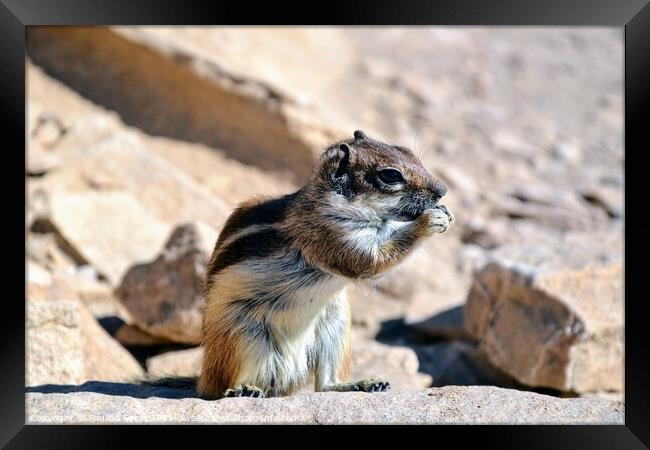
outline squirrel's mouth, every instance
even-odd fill
[[[405,209],[401,209],[390,213],[390,219],[401,222],[410,222],[416,220],[421,215],[423,211]]]
[[[413,221],[419,218],[425,210],[435,207],[438,203],[440,199],[439,197],[432,197],[419,195],[415,194],[416,195],[403,196],[398,206],[389,212],[392,220],[407,222]]]

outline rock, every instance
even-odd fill
[[[120,269],[125,258],[128,265],[152,258],[160,247],[171,227],[182,220],[197,220],[218,228],[225,221],[230,208],[216,196],[204,190],[186,174],[171,163],[145,147],[137,133],[114,130],[115,124],[106,126],[96,123],[97,115],[92,115],[75,123],[57,150],[66,166],[37,180],[28,186],[29,198],[40,199],[39,206],[32,207],[32,215],[37,223],[47,221],[53,230],[57,230],[72,247],[72,253],[77,252],[80,264],[89,260],[89,242],[72,242],[71,237],[84,236],[80,226],[92,233],[99,231],[110,232],[101,228],[110,225],[118,232],[111,243],[115,255],[105,255],[102,268],[94,261],[89,261],[112,282],[117,283],[123,274]],[[118,233],[126,227],[134,231],[148,234],[139,243],[131,242]],[[89,230],[83,221],[89,213],[99,214]],[[61,207],[74,207],[82,211],[78,214],[63,216]],[[152,252],[143,254],[138,251],[157,239]],[[121,208],[131,214],[115,214],[114,208]],[[105,267],[109,263],[120,267]]]
[[[27,261],[27,277],[28,281],[36,284],[46,286],[50,285],[52,281],[52,277],[48,271],[38,264],[31,261]]]
[[[147,148],[190,176],[194,182],[215,198],[220,198],[225,204],[235,206],[258,195],[271,196],[285,195],[298,189],[290,180],[291,176],[279,176],[254,166],[244,164],[204,145],[187,143],[159,137],[153,138],[143,134],[141,138]]]
[[[57,156],[53,151],[60,139],[65,133],[67,129],[58,115],[50,111],[42,111],[39,106],[30,103],[28,143],[29,149],[27,153],[27,174],[32,177],[36,177],[41,176],[59,166],[60,162]]]
[[[413,347],[418,356],[421,371],[426,373],[432,377],[432,386],[461,385],[492,385],[514,389],[522,389],[522,385],[512,378],[493,366],[483,352],[474,343],[458,340],[441,342],[431,345],[417,345]]]
[[[510,196],[524,203],[531,203],[541,205],[556,206],[563,209],[579,211],[582,206],[579,202],[574,192],[559,189],[545,185],[532,185],[528,185],[518,186],[510,192]]]
[[[95,318],[100,318],[110,316],[120,317],[123,321],[130,321],[130,315],[123,305],[116,300],[109,285],[105,282],[99,280],[96,271],[91,266],[76,266],[71,263],[63,268],[55,268],[45,269],[38,262],[34,262],[34,258],[30,258],[27,263],[27,299],[32,300],[49,300],[53,301],[66,300],[80,300]],[[30,244],[29,249],[30,257],[36,252]],[[59,254],[58,249],[53,255]]]
[[[472,274],[476,269],[484,264],[488,256],[486,256],[490,253],[480,246],[472,244],[465,244],[461,249],[459,253],[459,260],[457,264],[457,269],[464,273]]]
[[[121,381],[134,381],[144,376],[144,371],[137,361],[123,346],[105,331],[87,309],[80,305],[79,310],[85,370],[84,380]]]
[[[407,325],[423,322],[430,318],[462,304],[463,300],[462,294],[444,290],[439,291],[433,291],[426,295],[423,293],[415,297],[408,305],[402,314],[403,322]],[[468,288],[465,286],[465,293]]]
[[[183,220],[194,219],[217,225],[224,220],[229,208],[258,194],[275,195],[292,192],[296,188],[287,174],[275,175],[252,165],[246,165],[224,154],[223,150],[196,143],[149,135],[136,129],[125,127],[118,116],[89,101],[65,85],[44,74],[39,67],[29,62],[27,72],[30,95],[29,111],[45,109],[65,111],[67,132],[53,153],[64,167],[59,167],[63,174],[50,178],[48,182],[34,178],[49,191],[57,187],[62,191],[92,189],[123,189],[129,191],[141,203],[165,222],[177,223]],[[30,196],[28,213],[34,208],[33,202],[41,199]],[[184,201],[189,196],[193,197],[195,202]],[[39,161],[40,154],[33,157]]]
[[[471,338],[464,327],[463,304],[443,311],[426,320],[409,324],[410,329],[422,338],[435,339],[459,339],[466,340]]]
[[[150,214],[129,193],[112,191],[102,192],[88,191],[81,193],[68,193],[64,195],[53,195],[49,200],[48,213],[39,217],[35,223],[39,226],[46,226],[56,233],[58,241],[62,242],[68,253],[72,253],[77,261],[93,265],[100,273],[111,281],[116,282],[133,262],[151,259],[160,247],[164,239],[167,227]]]
[[[621,236],[615,232],[596,234],[570,234],[554,247],[538,247],[534,245],[505,247],[495,252],[491,261],[477,272],[467,298],[465,310],[465,324],[469,332],[481,342],[481,347],[494,365],[524,384],[580,393],[600,390],[619,391],[623,389],[623,296],[622,245]]]
[[[619,188],[600,184],[596,186],[587,186],[580,190],[580,194],[584,200],[592,205],[605,211],[610,218],[615,219],[623,217],[623,212],[624,202],[623,191]]]
[[[103,330],[89,312],[78,301],[27,301],[27,373],[26,384],[32,386],[47,384],[76,384],[90,380],[117,381],[131,381],[143,375],[141,367],[129,353]]]
[[[140,243],[124,242],[113,246],[116,255],[107,254],[103,265],[128,259],[128,265],[150,259],[156,254],[173,225],[182,221],[195,220],[218,227],[224,222],[231,208],[216,195],[206,190],[176,164],[148,147],[157,140],[135,129],[127,129],[115,113],[110,113],[82,98],[75,92],[46,76],[30,64],[28,72],[30,89],[39,94],[44,108],[65,110],[68,123],[66,132],[58,142],[55,150],[61,166],[41,177],[30,179],[28,186],[28,220],[33,229],[35,225],[48,232],[59,232],[64,238],[58,244],[74,244],[66,239],[77,232],[77,214],[64,218],[66,223],[58,223],[61,217],[52,217],[59,204],[69,202],[68,197],[88,194],[84,203],[90,203],[98,197],[114,197],[122,194],[132,196],[142,211],[135,214],[132,207],[125,205],[133,220],[129,221],[125,214],[114,214],[110,223],[121,221],[118,231],[125,226],[150,234]],[[123,274],[105,273],[117,271],[114,267],[107,270],[87,260],[86,248],[63,248],[74,257],[77,264],[90,262],[112,283],[117,283]],[[148,255],[129,255],[129,249],[136,250],[156,236],[161,224],[164,228],[159,240]],[[183,147],[185,159],[193,159],[188,153],[192,146],[187,144]],[[108,222],[96,219],[92,227],[97,229]],[[224,163],[220,170],[229,173],[230,165]],[[239,171],[239,182],[247,175]],[[94,205],[79,205],[90,210]],[[143,223],[135,224],[136,219],[143,219]],[[218,169],[212,164],[213,175]],[[205,157],[197,163],[203,164]]]
[[[155,378],[171,376],[188,377],[193,377],[198,376],[201,368],[203,356],[203,351],[201,347],[197,347],[184,350],[173,351],[160,354],[147,359],[147,371],[149,378]]]
[[[472,217],[471,219],[462,225],[461,241],[465,244],[472,244],[488,250],[498,247],[501,243],[499,238],[494,231],[491,222],[487,222],[483,219],[479,217]]]
[[[409,305],[400,299],[396,299],[389,295],[385,295],[375,287],[366,285],[356,285],[348,288],[348,300],[350,304],[352,323],[352,327],[356,333],[365,337],[371,339],[380,331],[382,322],[388,320],[395,319],[404,315],[404,310]]]
[[[578,163],[582,158],[582,154],[580,146],[577,142],[559,142],[554,145],[552,149],[552,155],[557,159],[563,162]]]
[[[81,301],[87,305],[95,303],[107,302],[113,300],[112,293],[110,287],[107,283],[100,281],[97,273],[94,268],[87,266],[77,266],[78,269],[68,275],[68,279],[73,283],[77,294]]]
[[[527,154],[532,152],[536,149],[532,145],[520,136],[507,130],[497,130],[492,139],[493,144],[496,149],[512,156],[516,156],[520,154]]]
[[[586,230],[592,228],[594,224],[600,224],[606,221],[605,215],[600,211],[588,208],[572,190],[554,188],[543,185],[526,185],[515,188],[506,197],[497,197],[493,199],[492,216],[503,216],[513,219],[525,219],[532,220],[542,225],[556,227],[562,230]]]
[[[557,206],[549,205],[532,204],[508,198],[500,199],[495,201],[492,213],[495,216],[504,216],[514,220],[530,220],[542,225],[554,227],[564,230],[584,230],[591,224],[582,216],[571,211]]]
[[[132,319],[127,309],[117,300],[113,294],[113,289],[105,282],[100,281],[96,279],[90,279],[79,276],[71,277],[77,295],[88,310],[95,318],[99,319],[107,317],[116,317],[126,322],[130,322]]]
[[[581,395],[581,398],[598,398],[611,400],[615,401],[624,402],[624,392],[609,392],[606,391],[602,392],[585,393],[584,395]]]
[[[28,33],[29,55],[34,61],[93,101],[119,112],[126,123],[137,126],[149,134],[166,136],[191,142],[200,142],[215,148],[227,149],[230,155],[245,163],[262,167],[267,170],[286,171],[304,179],[311,173],[314,156],[313,149],[337,137],[315,114],[278,86],[249,74],[234,72],[204,49],[209,42],[193,46],[180,44],[177,37],[168,38],[150,29],[80,27],[76,29],[43,27]],[[71,58],[83,64],[65,64]],[[107,72],[107,63],[114,69]]]
[[[83,351],[81,343],[80,318],[78,311],[77,303],[70,301],[51,302],[35,301],[28,301],[26,307],[27,324],[26,373],[26,386],[34,386],[52,383],[57,384],[77,384],[83,382],[85,372]]]
[[[122,323],[116,331],[113,337],[119,341],[122,344],[126,346],[151,346],[171,343],[170,340],[156,336],[153,336],[137,327],[138,326],[131,325],[127,323]]]
[[[64,135],[67,130],[67,127],[56,113],[48,112],[43,112],[38,117],[36,123],[30,131],[30,136],[33,140],[34,144],[40,144],[49,149],[55,147],[60,138]]]
[[[76,262],[72,256],[66,253],[65,249],[60,246],[58,241],[59,237],[50,226],[46,231],[29,232],[27,236],[27,255],[29,261],[36,264],[44,269],[49,273],[60,272],[64,272],[75,266]],[[44,225],[49,227],[49,222],[40,221],[33,224],[32,228]],[[62,241],[61,245],[66,245]],[[29,274],[29,264],[28,266],[28,276]]]
[[[154,261],[134,266],[127,273],[115,293],[124,306],[129,310],[136,325],[151,334],[181,343],[200,343],[202,319],[201,308],[203,304],[202,291],[205,273],[210,254],[208,250],[216,243],[216,232],[206,227],[190,223],[178,227],[172,232],[162,252]]]
[[[406,304],[402,314],[406,323],[412,323],[422,321],[444,310],[458,305],[466,294],[471,275],[458,269],[458,263],[462,245],[458,238],[459,232],[453,228],[442,235],[425,240],[415,252],[385,278],[385,282],[395,294]]]
[[[461,169],[459,166],[449,165],[439,168],[437,171],[442,181],[446,183],[449,187],[459,191],[474,193],[478,191],[479,187],[474,178]]]
[[[59,423],[102,423],[106,424],[129,423],[243,423],[351,424],[624,424],[624,406],[622,402],[593,398],[562,399],[539,394],[486,386],[452,386],[413,391],[391,391],[384,393],[301,393],[289,397],[264,399],[232,398],[210,401],[193,398],[187,391],[156,387],[110,383],[87,383],[80,386],[56,386],[38,389],[28,389],[26,396],[26,422],[30,424]]]
[[[125,129],[115,118],[103,116],[94,110],[90,115],[75,122],[58,147],[58,155],[66,164],[65,168],[43,176],[34,186],[47,191],[50,196],[61,196],[80,191],[127,191],[150,213],[164,223],[176,223],[181,220],[196,220],[211,224],[218,224],[224,221],[230,209],[220,198],[209,194],[188,175],[172,163],[148,148],[146,135],[135,130]]]
[[[27,298],[31,300],[48,300],[51,296],[52,278],[49,272],[36,263],[29,261],[27,263]]]
[[[370,377],[377,377],[387,379],[393,389],[418,389],[430,386],[432,377],[418,372],[419,364],[417,356],[410,348],[386,345],[367,339],[361,339],[353,334],[351,346],[352,350],[352,371],[350,380],[358,380]]]

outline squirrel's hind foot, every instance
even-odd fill
[[[327,391],[350,392],[358,391],[361,392],[384,392],[390,390],[390,382],[376,378],[368,378],[357,382],[341,383],[337,383],[326,388]]]
[[[368,378],[357,382],[352,384],[359,388],[358,390],[366,392],[384,392],[390,389],[390,382],[376,378]]]
[[[250,385],[238,385],[232,389],[228,389],[224,392],[223,397],[242,397],[261,398],[265,397],[263,390],[256,386]]]

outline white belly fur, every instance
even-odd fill
[[[325,314],[327,306],[335,302],[347,301],[345,297],[345,287],[348,282],[344,277],[332,275],[320,282],[306,286],[292,285],[288,282],[274,285],[271,289],[286,293],[284,308],[273,309],[267,312],[267,322],[273,325],[275,348],[260,340],[247,340],[243,352],[242,364],[237,384],[251,384],[264,387],[274,383],[279,392],[307,383],[310,373],[308,358],[309,350],[317,346],[316,326],[320,317]],[[268,260],[255,262],[251,261],[243,264],[250,273],[263,274],[264,267],[269,275]],[[272,277],[277,277],[277,271]]]

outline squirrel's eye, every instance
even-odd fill
[[[389,184],[395,184],[405,181],[402,175],[397,169],[388,169],[383,169],[378,172],[378,176],[384,183]]]

